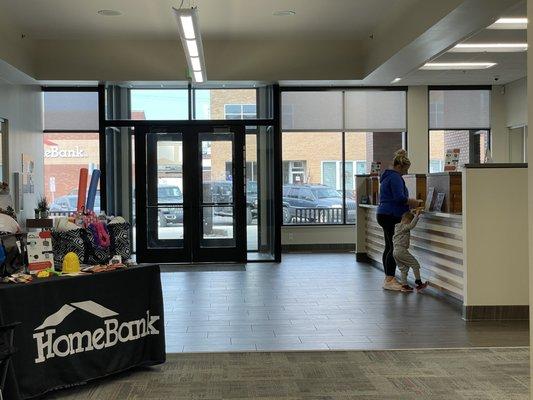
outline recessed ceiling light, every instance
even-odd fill
[[[527,29],[528,19],[524,17],[520,17],[518,18],[500,18],[486,29]]]
[[[400,81],[401,81],[402,78],[398,77],[394,79],[393,79],[391,83],[396,83]]]
[[[492,67],[497,64],[493,62],[429,62],[420,67],[421,70],[470,70],[487,69]]]
[[[297,13],[293,10],[277,10],[279,11],[274,11],[273,14],[275,16],[292,16],[296,14]]]
[[[123,13],[117,10],[113,10],[103,9],[104,10],[99,10],[96,12],[100,15],[105,16],[119,16]]]
[[[448,51],[453,52],[520,52],[525,51],[529,48],[527,43],[462,43],[458,44]]]

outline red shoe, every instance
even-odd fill
[[[430,283],[426,281],[426,282],[420,284],[416,286],[416,290],[419,292],[427,288],[429,284]]]
[[[401,290],[403,292],[413,292],[413,288],[410,286],[406,284],[407,285],[402,285]]]

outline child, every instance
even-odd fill
[[[424,289],[428,286],[428,282],[423,283],[420,274],[420,265],[414,256],[409,252],[410,240],[410,232],[416,225],[418,221],[421,209],[417,209],[414,214],[409,211],[403,214],[400,224],[396,224],[393,239],[393,255],[401,272],[401,282],[402,287],[401,291],[406,292],[412,292],[413,288],[407,284],[407,279],[409,268],[411,268],[415,276],[416,290],[420,291]]]

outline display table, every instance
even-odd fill
[[[12,400],[32,398],[58,388],[86,383],[90,380],[116,373],[134,367],[165,363],[164,317],[159,265],[148,265],[91,275],[82,275],[71,277],[60,277],[38,280],[28,284],[0,284],[0,325],[18,321],[22,324],[15,330],[15,346],[19,349],[12,361],[3,398]]]

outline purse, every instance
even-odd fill
[[[25,234],[7,234],[0,236],[0,277],[4,277],[23,271],[27,261],[26,240]]]

